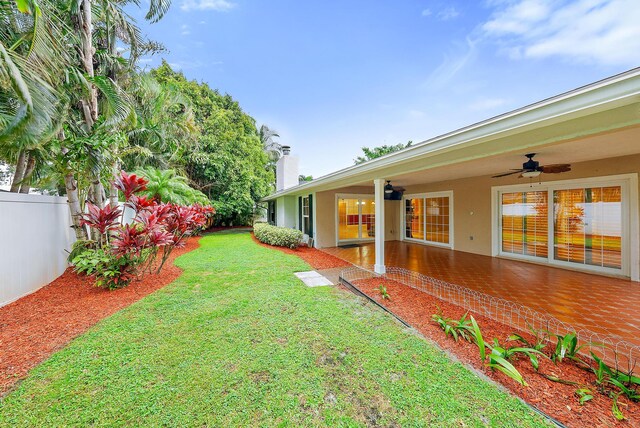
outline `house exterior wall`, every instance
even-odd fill
[[[373,187],[359,186],[353,186],[330,191],[318,192],[317,191],[315,201],[316,219],[316,245],[318,248],[333,247],[337,245],[336,236],[336,194],[370,194],[373,198]],[[385,201],[385,240],[387,241],[400,239],[398,226],[400,221],[400,211],[401,201]]]
[[[454,229],[453,246],[454,250],[492,256],[492,240],[494,225],[492,201],[492,193],[494,186],[527,185],[528,180],[515,175],[496,179],[486,176],[405,186],[405,195],[432,192],[452,191],[454,204],[453,213],[453,225]],[[640,154],[572,164],[572,171],[560,174],[544,174],[540,177],[543,183],[627,174],[640,174]],[[354,186],[316,193],[316,244],[319,248],[336,246],[336,194],[373,194],[373,186]],[[401,201],[385,201],[385,240],[400,240],[403,231],[402,218],[402,210],[403,206]],[[633,254],[640,254],[640,244],[632,237],[631,260],[632,265],[638,263]],[[637,216],[640,209],[637,199],[631,201],[632,222],[638,222]],[[640,194],[640,186],[635,193]]]
[[[527,179],[514,176],[495,179],[488,177],[479,177],[410,186],[406,186],[406,194],[453,190],[454,206],[454,215],[453,220],[455,229],[454,240],[454,250],[491,256],[492,252],[492,201],[491,194],[493,186],[521,185],[527,183]],[[640,154],[636,155],[572,164],[572,171],[560,174],[541,174],[542,181],[556,181],[634,173],[640,174]],[[638,206],[634,212],[638,212]]]
[[[281,227],[296,228],[297,226],[297,203],[296,205],[297,198],[293,196],[286,196],[276,199],[276,225]]]

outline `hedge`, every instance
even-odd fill
[[[256,223],[253,228],[255,237],[261,242],[269,245],[287,247],[292,249],[298,247],[302,239],[303,235],[301,231],[295,229],[273,226],[266,223]]]

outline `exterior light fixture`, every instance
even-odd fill
[[[390,180],[387,180],[387,184],[384,187],[384,193],[389,194],[393,193],[394,190],[392,185],[390,184]]]
[[[534,170],[532,171],[526,171],[522,173],[522,177],[529,178],[534,178],[540,176],[541,172],[542,171]]]

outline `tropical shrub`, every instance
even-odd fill
[[[456,342],[460,336],[467,341],[471,341],[470,331],[472,326],[470,320],[465,319],[469,313],[465,313],[460,320],[454,320],[443,316],[442,311],[438,307],[438,313],[432,315],[432,320],[436,322],[443,330],[446,336],[452,336]]]
[[[529,325],[528,324],[528,328],[535,340],[531,341],[527,340],[525,337],[519,334],[515,333],[509,336],[508,340],[517,341],[523,344],[527,348],[532,348],[538,351],[542,351],[547,345],[549,338],[549,332],[545,330],[538,330]]]
[[[112,289],[120,288],[129,284],[133,279],[151,271],[157,265],[158,274],[174,248],[183,246],[187,238],[201,231],[206,225],[214,211],[212,207],[196,204],[189,206],[183,206],[170,203],[160,203],[153,199],[148,199],[136,194],[146,190],[147,182],[145,178],[123,172],[113,185],[124,194],[126,200],[125,205],[134,210],[135,214],[132,224],[122,224],[121,209],[108,207],[100,208],[89,203],[87,213],[83,214],[81,224],[97,231],[99,239],[91,245],[91,241],[85,241],[80,248],[74,248],[72,262],[76,271],[94,277],[96,286]]]
[[[509,347],[500,345],[499,340],[494,338],[494,342],[491,347],[492,353],[500,356],[507,360],[511,360],[515,355],[521,354],[525,355],[529,358],[534,369],[538,371],[539,365],[538,357],[540,356],[547,357],[542,352],[530,347],[518,347],[520,346]]]
[[[566,358],[579,361],[578,356],[579,351],[587,344],[585,344],[578,346],[578,341],[577,334],[575,332],[564,335],[554,334],[553,335],[556,339],[556,346],[550,358],[555,362],[562,362],[564,358]]]
[[[190,186],[187,178],[178,174],[178,172],[172,169],[164,170],[156,169],[152,167],[146,167],[136,171],[136,173],[148,180],[146,187],[142,194],[149,198],[159,202],[171,203],[183,205],[189,205],[197,203],[204,205],[211,204],[206,195]]]
[[[498,349],[492,348],[488,356],[489,361],[486,365],[493,370],[498,370],[516,381],[524,386],[527,386],[527,384],[522,376],[518,370],[510,363],[502,352]]]
[[[273,226],[266,223],[256,223],[254,226],[254,236],[261,242],[269,245],[293,248],[297,248],[300,244],[303,236],[302,232],[296,229],[292,229],[283,227]]]

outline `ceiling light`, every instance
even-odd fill
[[[387,180],[387,184],[384,187],[384,193],[389,194],[393,193],[394,190],[392,185],[390,184],[390,180]]]
[[[541,171],[535,170],[531,171],[526,171],[522,173],[522,176],[526,178],[533,178],[538,177],[541,173]]]

